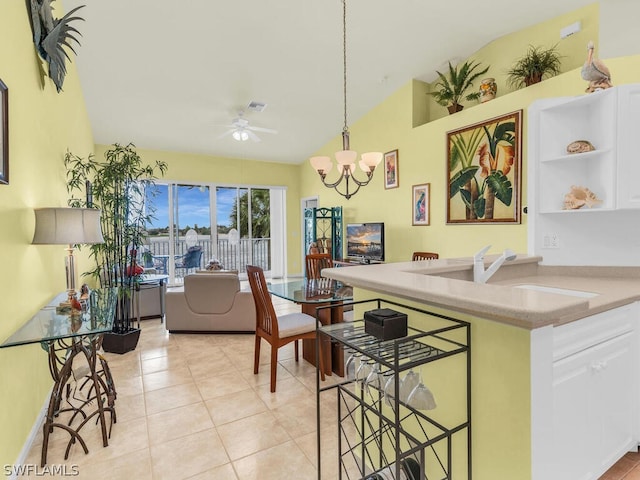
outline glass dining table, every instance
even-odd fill
[[[353,288],[339,281],[326,278],[306,279],[288,281],[280,283],[268,283],[268,290],[272,295],[300,304],[302,312],[316,317],[324,326],[344,321],[344,313],[343,302],[353,300]],[[344,367],[343,352],[341,348],[334,348],[328,338],[323,335],[321,341],[326,376],[334,373],[340,376],[344,376]],[[314,340],[303,340],[303,358],[311,364],[316,365],[316,346]],[[329,306],[333,308],[325,308],[318,310],[316,308]]]

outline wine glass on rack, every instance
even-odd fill
[[[407,401],[407,405],[419,410],[431,410],[436,408],[436,403],[435,398],[433,394],[429,388],[421,381],[419,383],[412,391],[409,395]]]
[[[356,373],[359,367],[361,362],[362,354],[352,349],[350,355],[345,364],[345,378],[356,379]]]
[[[395,393],[396,375],[394,371],[388,370],[383,374],[386,378],[384,385],[384,393],[385,403],[390,406],[394,405],[393,404],[393,400],[395,397]]]
[[[369,358],[359,360],[361,365],[357,368],[355,379],[357,384],[363,389],[365,388],[365,383],[367,378],[373,369],[374,364],[375,362]]]
[[[401,381],[399,390],[400,400],[405,403],[408,403],[408,399],[413,390],[421,383],[421,377],[419,372],[410,369],[405,376]]]
[[[374,393],[371,389],[381,391],[383,386],[382,381],[382,374],[380,368],[380,364],[376,362],[373,366],[370,372],[366,378],[364,382],[367,391],[368,391],[373,397]]]

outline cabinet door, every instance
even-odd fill
[[[593,395],[597,401],[594,415],[595,429],[591,437],[600,441],[597,449],[599,462],[597,474],[602,474],[627,452],[632,448],[634,441],[635,410],[638,406],[634,395],[635,359],[634,353],[635,347],[633,343],[635,337],[631,332],[597,346],[593,348],[594,352],[590,364],[593,374]]]
[[[557,479],[596,479],[628,451],[634,445],[634,433],[636,400],[634,394],[635,357],[634,332],[630,332],[557,361],[553,366],[553,394],[554,470]]]
[[[617,177],[618,185],[617,207],[621,209],[640,208],[640,150],[638,142],[637,126],[640,119],[640,84],[619,86],[618,103],[618,151],[617,155],[618,173]]]
[[[593,425],[594,411],[598,409],[596,399],[593,395],[592,380],[593,373],[590,364],[591,353],[590,349],[570,356],[554,363],[553,368],[553,440],[554,464],[550,470],[555,473],[553,479],[562,480],[585,480],[593,478],[595,465],[593,460],[596,453],[593,435]]]

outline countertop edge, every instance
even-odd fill
[[[531,330],[550,325],[557,326],[640,300],[640,267],[628,267],[552,266],[538,265],[543,257],[519,255],[517,259],[501,269],[502,276],[496,276],[495,283],[480,284],[469,281],[438,275],[468,275],[473,266],[471,257],[413,262],[405,262],[324,269],[321,275],[342,281],[352,286],[478,317],[521,328]],[[534,283],[544,285],[558,288],[597,292],[598,296],[590,299],[514,288],[519,283]],[[488,265],[494,258],[490,255],[485,261]],[[517,272],[528,272],[519,277]]]

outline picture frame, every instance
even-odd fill
[[[485,223],[516,224],[521,223],[522,131],[522,110],[518,110],[485,121],[447,132],[447,208],[447,224],[481,224]]]
[[[8,144],[9,140],[8,131],[8,87],[0,80],[0,184],[9,184],[9,153]]]
[[[384,185],[385,189],[391,189],[399,187],[399,172],[398,168],[399,166],[398,149],[392,151],[384,153]]]
[[[423,225],[426,226],[430,225],[430,183],[424,183],[426,184],[413,185],[412,190],[412,226],[419,226]]]

